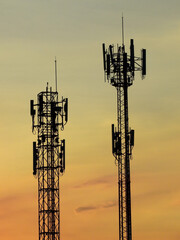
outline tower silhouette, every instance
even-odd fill
[[[38,210],[39,232],[39,240],[60,240],[60,205],[59,182],[59,176],[64,174],[65,168],[65,140],[59,140],[59,130],[63,130],[65,125],[68,120],[68,98],[62,98],[60,102],[58,99],[58,94],[56,86],[56,91],[52,91],[51,87],[49,88],[47,84],[46,90],[41,92],[37,96],[37,103],[36,105],[32,99],[30,102],[30,111],[32,118],[32,130],[34,134],[37,134],[37,141],[33,143],[33,175],[37,176],[38,180]]]
[[[131,211],[131,198],[130,175],[130,159],[132,155],[132,149],[134,146],[134,130],[129,128],[128,107],[128,88],[133,84],[136,71],[142,71],[142,78],[144,78],[146,74],[146,50],[142,49],[141,53],[141,57],[135,57],[134,52],[134,41],[132,38],[130,41],[130,52],[129,56],[125,50],[124,39],[124,34],[123,17],[122,19],[122,46],[117,45],[117,49],[114,45],[109,45],[108,49],[106,49],[105,44],[102,45],[103,49],[103,60],[104,66],[105,78],[112,86],[116,88],[117,94],[117,128],[112,123],[112,153],[115,158],[115,162],[118,168],[118,200],[119,222],[119,240],[132,240],[132,234]]]

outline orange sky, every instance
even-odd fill
[[[136,74],[134,85],[129,90],[129,111],[130,127],[135,129],[135,145],[131,164],[133,240],[180,240],[180,234],[180,176],[179,152],[180,132],[179,88],[180,24],[179,14],[180,3],[175,0],[169,1],[165,0],[147,2],[140,0],[133,2],[128,0],[115,1],[100,0],[72,1],[43,1],[1,0],[0,27],[1,32],[0,45],[1,50],[0,59],[0,107],[1,111],[0,126],[1,165],[0,170],[0,239],[7,240],[27,240],[38,239],[37,190],[37,181],[32,174],[32,142],[37,138],[31,134],[31,118],[29,112],[29,101],[36,98],[37,93],[45,89],[47,81],[54,87],[54,56],[58,61],[58,88],[61,95],[69,98],[69,121],[61,137],[66,139],[66,172],[60,181],[61,197],[61,235],[63,240],[101,240],[118,239],[117,190],[117,171],[111,151],[111,124],[116,122],[116,92],[114,88],[104,81],[101,44],[121,43],[121,14],[123,10],[125,18],[125,33],[126,47],[128,51],[130,38],[134,38],[136,55],[140,56],[140,48],[147,48],[147,76],[145,80],[141,80],[140,74]]]

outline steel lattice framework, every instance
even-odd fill
[[[134,145],[134,130],[129,129],[128,114],[128,87],[132,85],[134,80],[134,75],[135,71],[142,71],[142,77],[146,76],[146,50],[142,49],[142,57],[134,57],[134,46],[133,39],[131,39],[130,44],[130,56],[125,52],[125,48],[124,43],[120,46],[114,47],[114,45],[110,45],[108,49],[105,48],[105,44],[103,44],[103,55],[105,76],[106,76],[108,82],[117,89],[117,130],[112,124],[112,151],[115,158],[115,162],[118,167],[118,193],[119,215],[119,240],[132,240],[131,208],[131,199],[130,176],[130,160],[132,153],[132,149]]]
[[[31,103],[32,129],[34,133],[37,132],[37,143],[33,141],[33,175],[36,175],[38,179],[38,190],[39,234],[39,240],[60,240],[60,205],[59,182],[59,176],[64,173],[65,167],[65,140],[59,140],[59,125],[63,131],[64,126],[67,122],[68,100],[67,98],[63,98],[59,103],[58,98],[58,92],[53,92],[52,89],[47,86],[45,92],[40,92],[37,96],[37,103],[36,105],[32,99]],[[37,110],[37,124],[35,124],[35,116]]]

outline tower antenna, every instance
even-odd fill
[[[55,56],[55,81],[56,91],[57,93],[57,61]]]
[[[122,15],[122,44],[124,47],[124,21],[123,12]]]

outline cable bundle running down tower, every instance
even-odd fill
[[[129,129],[128,116],[128,88],[133,84],[135,73],[135,71],[142,71],[142,78],[144,78],[146,74],[146,50],[142,49],[142,57],[134,57],[134,42],[132,38],[130,41],[130,55],[127,54],[125,50],[124,39],[121,47],[117,45],[116,49],[114,45],[110,45],[108,49],[105,48],[105,44],[103,42],[103,56],[105,76],[107,77],[107,81],[113,86],[117,89],[117,127],[116,129],[112,123],[112,153],[115,158],[115,162],[118,167],[118,190],[119,224],[119,240],[132,240],[131,208],[131,200],[130,177],[130,160],[132,153],[132,149],[134,145],[134,130]]]
[[[68,99],[63,97],[61,101],[58,101],[58,93],[56,89],[55,93],[47,84],[46,91],[40,92],[37,96],[37,103],[36,105],[32,99],[30,102],[30,111],[32,118],[32,129],[33,133],[37,132],[37,142],[33,142],[33,175],[37,176],[38,180],[38,190],[39,234],[39,240],[60,240],[60,207],[59,184],[59,176],[63,174],[65,170],[65,140],[59,140],[59,126],[62,131],[68,120]],[[37,120],[35,124],[35,117],[37,111]]]

